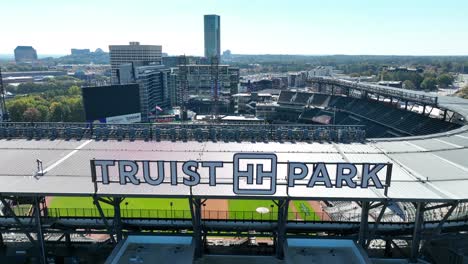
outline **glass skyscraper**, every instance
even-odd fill
[[[215,56],[219,59],[220,57],[220,16],[216,15],[205,15],[204,18],[204,54],[206,58],[211,58]]]

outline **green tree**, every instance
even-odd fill
[[[41,118],[40,121],[43,122],[49,121],[49,110],[48,106],[44,105],[38,105],[36,108],[40,113]]]
[[[71,96],[76,95],[81,95],[81,88],[75,85],[74,85],[69,88],[68,87],[67,94]]]
[[[50,111],[49,120],[52,122],[61,122],[68,121],[69,116],[70,114],[70,110],[69,106],[59,102],[52,102],[50,106]]]
[[[72,98],[67,98],[64,102],[69,106],[70,110],[70,114],[67,121],[72,122],[84,122],[85,118],[84,107],[83,108],[81,97],[74,97]]]
[[[403,88],[405,89],[412,90],[416,90],[416,86],[415,85],[412,81],[408,80],[405,80],[402,85]]]
[[[456,94],[458,96],[463,98],[468,99],[468,85],[466,85],[466,86],[459,90]]]
[[[449,86],[450,85],[452,85],[454,81],[454,77],[452,75],[448,74],[442,74],[437,77],[437,82],[439,86],[440,87],[445,88]]]
[[[23,120],[23,113],[29,108],[33,107],[33,105],[30,101],[25,98],[22,98],[19,100],[8,101],[6,105],[8,112],[9,112],[11,121],[16,122],[22,122]]]
[[[437,90],[437,80],[435,78],[431,77],[426,77],[421,84],[421,87],[422,89],[430,91]]]
[[[389,81],[401,81],[403,82],[407,80],[411,81],[414,84],[415,88],[420,87],[421,84],[424,78],[419,73],[415,72],[410,72],[396,71],[394,72],[384,72],[383,75],[383,79]]]
[[[22,94],[39,93],[58,90],[63,91],[68,91],[69,88],[73,86],[80,86],[83,82],[80,80],[72,77],[64,76],[57,76],[59,77],[45,79],[43,83],[21,83],[14,89],[14,93]],[[76,88],[73,88],[72,91],[76,93]]]
[[[41,113],[38,111],[39,110],[33,107],[31,107],[24,111],[23,116],[23,120],[26,122],[36,122],[41,121]]]

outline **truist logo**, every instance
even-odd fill
[[[277,156],[274,154],[247,154],[239,153],[234,155],[233,168],[233,175],[234,193],[237,194],[272,195],[276,193],[277,171]]]

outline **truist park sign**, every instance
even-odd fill
[[[339,188],[365,189],[370,188],[383,189],[386,195],[391,182],[392,163],[340,163],[297,161],[291,161],[279,162],[276,154],[264,153],[238,153],[233,155],[232,160],[226,161],[211,161],[189,160],[184,161],[168,160],[91,160],[91,165],[93,180],[96,186],[124,185],[129,186],[145,186],[145,191],[152,187],[159,187],[174,188],[182,186],[189,188],[204,186],[206,190],[223,186],[224,190],[228,186],[233,195],[275,195],[279,187],[289,191],[295,188],[304,188],[309,191],[318,188]]]

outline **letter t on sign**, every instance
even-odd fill
[[[102,183],[105,184],[109,184],[110,180],[109,179],[109,166],[113,166],[115,165],[115,161],[107,160],[91,160],[92,172],[93,181],[96,182],[97,182],[96,170],[96,166],[100,166],[101,167],[101,171]]]

